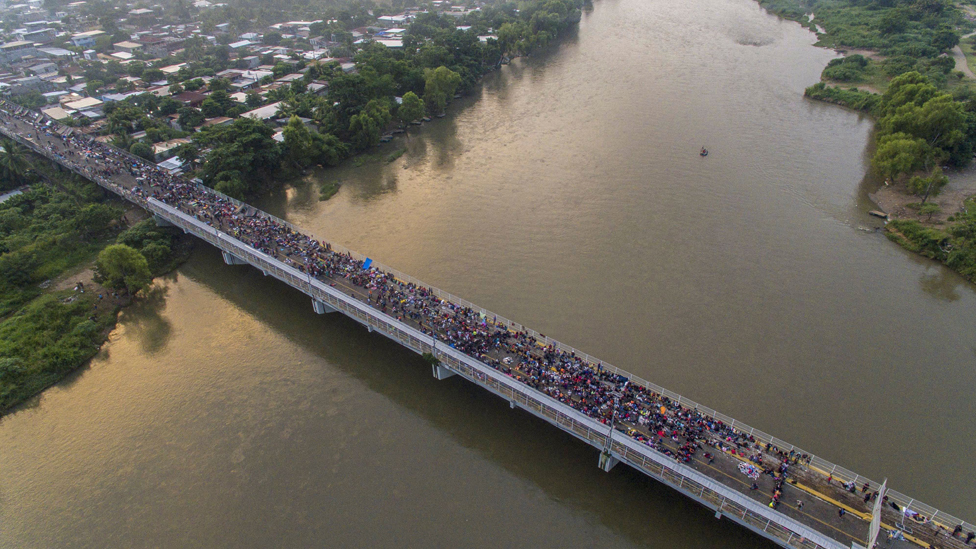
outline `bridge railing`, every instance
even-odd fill
[[[573,353],[591,365],[624,377],[689,409],[693,409],[722,422],[738,432],[750,435],[760,442],[770,444],[784,451],[808,455],[809,467],[824,475],[831,475],[839,481],[850,481],[860,485],[867,483],[872,490],[880,489],[880,484],[776,437],[754,428],[731,417],[596,358],[452,294],[378,262],[374,261],[371,267],[390,274],[402,282],[426,288],[439,298],[485,315],[485,319],[505,327],[514,332],[526,332],[543,345],[552,345],[567,353]],[[976,531],[976,525],[943,512],[893,490],[888,490],[889,499],[905,509],[910,509],[948,526],[962,525],[967,531]],[[310,234],[288,222],[210,188],[201,186],[207,192],[219,196],[240,208],[274,221],[298,233]],[[88,173],[68,166],[71,170],[132,201],[145,206],[146,199],[130,192],[106,180],[99,175]],[[63,165],[63,161],[56,158],[49,152],[2,126],[0,131],[42,155]],[[364,261],[367,257],[343,246],[323,239],[318,239],[329,244],[334,251],[347,254],[357,260]],[[145,163],[143,159],[116,148],[134,162]]]
[[[245,244],[166,204],[150,198],[148,202],[149,209],[169,222],[242,259],[312,297],[336,309],[418,353],[432,352],[447,368],[598,448],[606,447],[609,427],[564,404],[501,373],[480,361],[446,345],[437,343],[433,338],[286,264]],[[612,450],[630,464],[641,464],[640,470],[665,482],[762,533],[787,542],[794,547],[840,549],[843,545],[818,532],[712,480],[700,473],[618,432],[614,432]],[[728,514],[741,509],[743,516]]]

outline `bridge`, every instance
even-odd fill
[[[310,237],[291,224],[199,184],[169,175],[139,158],[97,142],[38,113],[0,101],[0,132],[45,158],[149,211],[159,224],[176,227],[217,247],[228,265],[249,265],[308,295],[317,314],[340,313],[421,355],[430,362],[434,378],[443,379],[457,375],[600,450],[597,464],[607,472],[621,462],[665,484],[715,512],[715,517],[730,520],[783,547],[813,549],[865,547],[878,529],[890,538],[888,547],[968,548],[976,527],[705,406],[613,366],[548,337],[338,245]]]

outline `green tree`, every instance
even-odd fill
[[[241,117],[229,124],[208,127],[193,136],[194,144],[198,147],[211,149],[201,169],[201,176],[205,183],[236,198],[242,198],[259,190],[261,186],[270,180],[281,164],[281,149],[273,138],[273,130],[263,122],[249,118]]]
[[[204,83],[202,79],[197,78],[183,82],[183,86],[185,91],[197,91],[203,87]]]
[[[298,116],[293,115],[286,126],[283,131],[285,158],[294,165],[299,168],[304,168],[311,164],[315,157],[315,144],[312,138],[312,134],[302,122]]]
[[[140,141],[137,141],[130,146],[129,152],[150,162],[155,162],[155,155],[152,147]]]
[[[345,159],[348,153],[348,148],[339,138],[332,134],[328,133],[313,133],[312,137],[315,144],[315,148],[319,163],[328,166],[337,166],[341,161]]]
[[[419,119],[423,117],[425,112],[425,106],[423,100],[411,91],[404,94],[402,98],[402,103],[398,109],[397,116],[403,122],[408,123]]]
[[[224,107],[212,98],[209,97],[203,101],[200,107],[202,114],[207,118],[212,118],[221,116],[225,113]]]
[[[937,196],[948,182],[948,177],[944,175],[941,167],[936,167],[928,177],[915,176],[910,179],[907,185],[908,190],[915,195],[923,197],[922,204],[925,205],[927,200],[930,196]]]
[[[264,103],[261,97],[258,93],[251,91],[246,94],[245,99],[245,105],[251,109],[255,109],[259,107]]]
[[[209,82],[208,86],[211,92],[222,91],[228,92],[231,88],[231,81],[225,78],[214,78]]]
[[[199,153],[196,147],[191,143],[185,143],[178,146],[176,150],[176,154],[179,159],[185,163],[192,163],[196,161]]]
[[[425,70],[425,86],[424,101],[432,113],[438,114],[443,112],[449,98],[453,96],[461,82],[460,75],[444,66],[441,66],[436,69],[429,69]]]
[[[93,203],[85,206],[77,213],[73,219],[73,223],[77,231],[82,235],[87,238],[101,233],[110,227],[111,223],[120,217],[122,211],[105,204]]]
[[[923,203],[920,207],[918,211],[920,215],[926,215],[928,216],[927,220],[930,221],[933,215],[941,211],[941,207],[937,204],[933,203]]]
[[[159,103],[159,114],[163,116],[168,116],[177,113],[182,106],[180,102],[170,97],[163,97]]]
[[[205,117],[200,110],[189,107],[181,107],[178,111],[179,115],[178,122],[182,131],[190,131],[194,128],[200,125],[205,121]]]
[[[19,143],[9,139],[3,139],[0,143],[2,150],[0,153],[0,188],[7,189],[15,188],[27,182],[27,175],[29,168],[29,164],[25,150]]]
[[[113,244],[102,250],[97,257],[95,269],[95,277],[97,281],[113,289],[124,289],[132,295],[147,287],[151,282],[152,278],[146,258],[138,250],[123,244]]]
[[[358,150],[364,150],[379,143],[380,135],[380,128],[376,121],[365,111],[351,117],[350,122],[349,131],[351,135],[351,141],[354,147]]]
[[[158,68],[148,68],[143,71],[140,78],[145,82],[149,83],[156,82],[164,81],[166,78],[165,74]]]
[[[878,139],[878,145],[872,160],[872,167],[879,175],[893,180],[899,175],[913,173],[923,168],[931,155],[931,148],[921,139],[902,133],[896,133],[883,136]]]

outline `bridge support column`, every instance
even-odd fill
[[[245,265],[248,263],[242,259],[235,256],[226,251],[222,251],[222,255],[224,262],[228,265]]]
[[[616,465],[619,463],[619,460],[607,452],[603,451],[600,453],[599,466],[603,471],[608,472]]]
[[[312,299],[313,308],[314,312],[318,314],[325,314],[337,312],[337,310],[331,306],[323,302],[316,299]]]
[[[443,380],[456,375],[454,372],[438,364],[433,364],[432,367],[433,373],[433,377],[438,380]]]

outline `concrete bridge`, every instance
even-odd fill
[[[249,265],[308,295],[317,314],[342,313],[365,327],[431,359],[432,375],[439,380],[458,375],[599,450],[598,464],[605,472],[622,462],[667,485],[715,512],[715,517],[728,519],[784,547],[836,549],[867,546],[872,512],[877,507],[883,537],[890,531],[905,540],[879,544],[884,547],[910,546],[960,548],[969,546],[964,536],[976,527],[892,490],[884,492],[884,504],[876,506],[869,496],[882,488],[880,484],[798,448],[789,443],[640,378],[450,294],[437,289],[339,246],[321,241],[330,249],[387,275],[404,287],[429,289],[441,302],[474,312],[497,329],[531,340],[534,354],[556,350],[619,382],[614,387],[617,395],[611,420],[595,418],[526,382],[517,370],[503,367],[504,354],[469,355],[440,340],[436,330],[424,330],[423,324],[382,311],[364,288],[338,279],[328,282],[313,275],[289,257],[267,253],[179,207],[147,195],[130,172],[107,174],[102,160],[87,156],[82,149],[68,151],[70,141],[61,138],[74,130],[60,126],[38,114],[12,105],[0,105],[0,132],[30,148],[34,152],[148,210],[161,225],[174,226],[219,248],[227,265]],[[707,454],[683,455],[677,438],[650,443],[656,437],[636,422],[618,419],[619,398],[630,386],[666,404],[671,417],[722,427],[705,433],[698,442]],[[743,472],[751,466],[760,469],[778,461],[789,465],[789,480],[777,482],[783,495],[777,505],[769,506],[774,479],[766,473],[754,482]],[[199,191],[233,204],[239,213],[301,233],[297,227],[202,186]],[[122,150],[103,149],[133,165],[146,164]],[[948,535],[959,525],[963,529],[960,537]],[[84,140],[86,147],[104,147]]]

